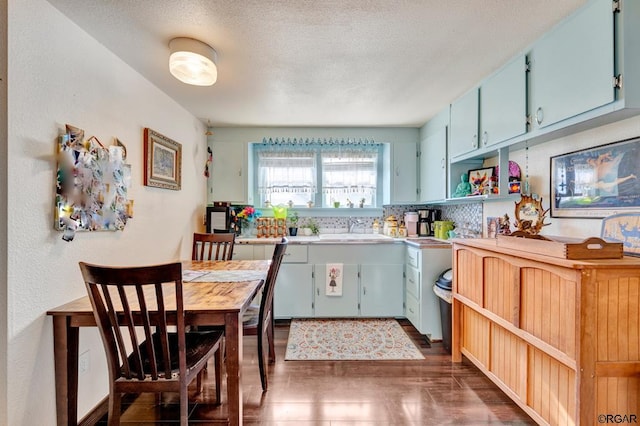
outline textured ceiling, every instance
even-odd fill
[[[588,0],[325,0],[48,0],[59,10],[201,120],[216,126],[420,126],[449,103],[495,70]],[[179,36],[196,38],[211,45],[218,51],[218,83],[205,88],[185,85],[172,77],[168,72],[169,40]]]

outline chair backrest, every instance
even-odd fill
[[[182,270],[181,263],[139,267],[106,267],[80,262],[80,267],[94,311],[94,316],[101,335],[107,356],[110,378],[114,380],[120,378],[144,380],[146,376],[154,380],[172,378],[171,356],[167,326],[167,315],[176,315],[176,329],[178,340],[178,356],[173,355],[173,359],[177,359],[181,376],[186,372],[185,337],[185,324],[182,291]],[[175,295],[176,306],[165,306],[165,295],[170,296]],[[144,332],[144,343],[141,348],[138,339],[138,332]]]
[[[273,303],[273,299],[276,280],[289,241],[283,237],[281,242],[276,244],[267,276],[260,305],[258,325],[261,329],[265,328],[266,324],[274,319],[271,310]]]
[[[235,240],[235,233],[231,232],[224,233],[216,233],[210,234],[194,233],[193,238],[192,260],[231,260],[233,255],[233,251]]]

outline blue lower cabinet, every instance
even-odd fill
[[[342,267],[332,268],[330,264],[328,269],[327,264],[314,264],[315,298],[315,317],[355,317],[359,315],[358,304],[358,286],[359,282],[358,277],[358,265],[354,264],[338,264]]]
[[[308,264],[288,264],[282,263],[276,283],[274,298],[274,318],[281,319],[300,317],[313,317],[313,266]]]

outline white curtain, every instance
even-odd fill
[[[378,154],[377,150],[350,149],[344,150],[322,152],[323,181],[323,193],[337,196],[350,194],[371,195],[375,195],[377,183],[377,160]]]
[[[259,175],[258,180],[259,191],[266,196],[268,196],[273,193],[313,193],[317,192],[317,184],[316,157],[314,151],[295,150],[287,151],[270,151],[258,151],[258,171]]]

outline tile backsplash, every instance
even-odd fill
[[[390,205],[384,206],[382,215],[378,216],[362,217],[357,217],[358,223],[354,228],[354,232],[363,233],[368,233],[372,232],[372,225],[375,218],[382,224],[383,219],[390,215],[395,215],[398,219],[402,220],[405,212],[414,212],[419,209],[428,208],[435,208],[441,210],[441,219],[453,221],[456,226],[456,230],[461,230],[464,228],[466,233],[477,234],[481,235],[482,231],[483,204],[480,202],[476,203],[465,203],[453,205],[426,205],[422,204],[410,205]],[[338,233],[347,232],[350,224],[350,218],[342,216],[330,216],[326,217],[313,217],[313,219],[318,226],[321,233]],[[305,218],[301,218],[300,227],[306,222]]]

